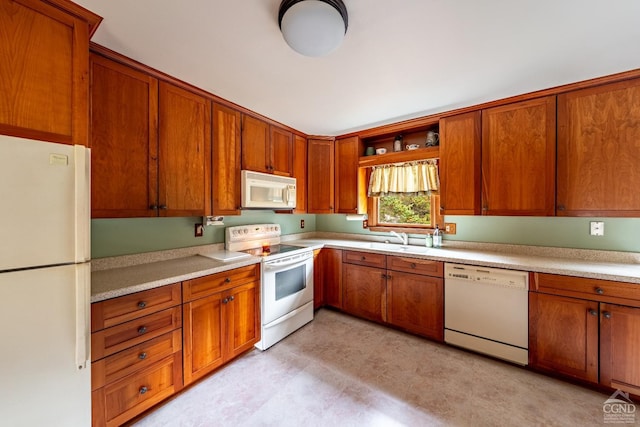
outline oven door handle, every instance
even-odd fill
[[[266,263],[265,265],[265,269],[269,271],[274,271],[283,270],[287,267],[289,267],[297,264],[302,265],[306,263],[307,259],[306,258],[304,259],[296,259],[290,262],[281,263],[273,264]]]

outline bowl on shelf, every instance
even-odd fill
[[[379,155],[384,154],[387,152],[387,149],[385,148],[378,148],[374,151]]]

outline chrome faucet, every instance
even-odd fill
[[[402,241],[403,245],[408,245],[408,239],[409,239],[407,234],[403,232],[402,233],[398,233],[394,231],[390,231],[390,234],[395,237],[396,237]]]

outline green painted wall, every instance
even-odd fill
[[[640,218],[572,218],[550,217],[507,217],[485,216],[446,216],[446,222],[457,223],[457,235],[445,236],[445,239],[478,242],[500,243],[605,250],[640,252]],[[345,221],[345,215],[316,215],[316,231],[329,231],[375,235],[384,235],[388,233],[374,233],[362,228],[362,221]],[[605,221],[605,235],[601,237],[589,236],[589,221]]]
[[[201,217],[168,218],[103,219],[94,219],[91,223],[92,258],[99,258],[210,244],[224,242],[224,230],[226,226],[263,223],[276,223],[281,225],[283,235],[290,234],[316,231],[316,215],[301,215],[277,214],[271,211],[244,211],[241,216],[230,216],[224,218],[224,226],[213,226],[205,227],[204,235],[198,238],[194,237],[196,223],[203,222]],[[305,229],[300,228],[301,219],[305,219]]]

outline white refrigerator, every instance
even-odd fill
[[[90,150],[84,147],[37,141],[0,135],[0,424],[13,427],[56,426],[91,426],[90,322]]]

